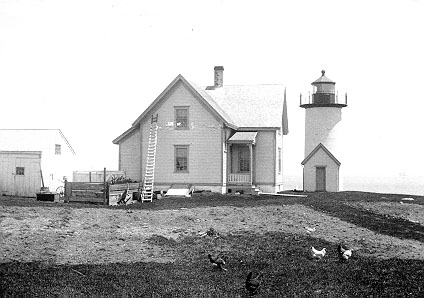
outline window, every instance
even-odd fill
[[[188,107],[175,107],[175,125],[176,129],[188,129]]]
[[[55,155],[61,155],[61,145],[59,144],[55,144]]]
[[[16,175],[23,176],[25,172],[25,168],[23,167],[16,167]]]
[[[248,147],[243,147],[245,148],[241,148],[239,152],[239,172],[249,172],[250,170],[250,151]]]
[[[278,174],[281,174],[282,170],[282,153],[281,148],[278,148]]]
[[[189,153],[188,146],[187,146],[177,145],[179,146],[175,146],[175,172],[188,172],[188,155]]]

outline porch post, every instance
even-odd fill
[[[250,160],[250,185],[253,185],[253,148],[252,144],[249,144]]]
[[[232,144],[230,143],[228,144],[227,155],[227,173],[226,182],[228,183],[229,176],[232,172],[232,160],[233,156],[232,151]]]

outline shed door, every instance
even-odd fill
[[[316,167],[316,191],[326,191],[326,168],[324,167]]]
[[[37,192],[40,190],[41,183],[40,168],[40,154],[11,154],[7,153],[5,154],[0,154],[0,193],[6,195],[28,197],[35,197]]]

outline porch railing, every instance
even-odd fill
[[[247,184],[251,183],[251,177],[250,173],[245,174],[235,173],[232,173],[228,174],[228,183],[243,184]]]

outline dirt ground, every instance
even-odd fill
[[[96,264],[114,262],[135,262],[142,261],[173,262],[172,249],[156,245],[148,239],[155,235],[177,240],[185,236],[206,237],[205,232],[212,228],[220,234],[236,234],[243,231],[262,233],[269,231],[278,231],[300,235],[310,235],[336,244],[340,241],[346,241],[360,255],[382,258],[393,258],[424,259],[424,243],[412,240],[404,240],[376,233],[372,231],[349,223],[302,205],[292,205],[241,207],[226,206],[154,211],[93,208],[74,208],[64,205],[59,208],[0,206],[0,263],[15,261],[27,262],[32,261],[40,261],[55,264]],[[424,211],[422,206],[412,204],[388,203],[357,203],[362,208],[371,209],[379,213],[387,213],[424,224]],[[306,227],[315,228],[315,232],[308,232]]]

